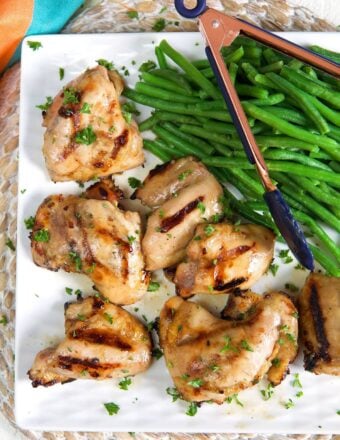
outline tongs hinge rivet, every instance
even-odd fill
[[[212,23],[212,27],[215,29],[219,27],[220,23],[218,20],[213,20]]]

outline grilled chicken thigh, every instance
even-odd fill
[[[195,236],[190,242],[186,250],[186,260],[177,266],[174,280],[178,294],[185,298],[198,293],[218,294],[229,291],[235,288],[245,289],[249,288],[264,274],[273,258],[275,235],[268,229],[258,225],[247,224],[235,226],[226,223],[199,225],[195,232]]]
[[[273,384],[277,384],[284,376],[288,364],[295,358],[297,351],[297,327],[296,310],[292,302],[281,293],[272,292],[261,298],[252,293],[247,301],[246,312],[241,317],[237,311],[237,303],[225,311],[226,319],[218,319],[198,304],[175,297],[168,300],[161,311],[160,322],[160,341],[170,373],[178,390],[186,401],[212,401],[223,404],[225,398],[255,384],[268,372],[268,379],[274,378]],[[272,374],[273,368],[280,368],[280,374]],[[288,349],[282,349],[287,345]]]
[[[324,276],[323,274],[311,273],[307,279],[299,299],[300,323],[302,338],[305,344],[305,368],[317,374],[323,373],[340,376],[340,278]]]
[[[103,379],[135,375],[147,369],[151,361],[151,340],[145,327],[135,318],[123,309],[115,305],[106,303],[97,297],[89,297],[80,300],[75,303],[65,304],[65,328],[66,338],[56,346],[46,349],[38,353],[28,374],[32,382],[33,387],[41,386],[49,386],[59,383],[63,383],[78,379]]]
[[[85,192],[84,197],[74,196],[54,195],[46,198],[38,209],[33,230],[31,234],[31,243],[33,260],[38,265],[54,271],[62,269],[68,272],[84,273],[90,277],[98,290],[112,302],[119,304],[130,304],[139,300],[146,291],[149,278],[144,269],[144,262],[140,242],[140,216],[137,212],[123,211],[118,207],[118,201],[122,193],[116,188],[111,180],[107,179],[93,185]]]
[[[123,81],[116,71],[110,71],[100,65],[95,68],[89,69],[72,81],[55,97],[51,106],[45,113],[43,125],[46,129],[43,150],[48,171],[53,181],[67,181],[71,180],[86,181],[96,177],[106,176],[136,167],[144,162],[144,157],[142,147],[142,138],[134,121],[128,122],[124,119],[120,106],[119,97],[124,87]]]
[[[210,218],[222,212],[219,199],[222,194],[222,188],[215,178],[210,174],[203,164],[191,157],[187,157],[169,162],[156,168],[150,172],[142,187],[136,191],[135,196],[140,199],[142,203],[154,209],[153,213],[148,218],[146,232],[142,242],[142,246],[148,270],[154,270],[171,266],[182,260],[185,254],[185,248],[192,237],[196,226]]]

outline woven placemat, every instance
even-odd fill
[[[17,173],[18,151],[19,95],[20,66],[16,64],[0,78],[0,250],[0,320],[4,315],[8,321],[8,325],[0,325],[0,409],[15,428],[14,411],[14,336],[15,314],[15,252],[5,245],[9,237],[15,245],[16,239]],[[196,23],[181,19],[174,10],[172,0],[157,1],[153,0],[138,1],[124,0],[88,0],[64,29],[63,33],[93,33],[151,31],[156,19],[163,18],[166,23],[165,31],[187,31],[196,30]],[[324,20],[317,18],[307,9],[293,7],[284,0],[212,0],[208,5],[268,29],[276,31],[288,30],[293,31],[335,31],[334,27]],[[156,438],[171,440],[194,440],[274,439],[311,439],[315,437],[326,440],[331,439],[330,435],[321,436],[299,435],[253,435],[231,434],[206,435],[202,434],[148,434],[136,433],[134,437],[138,440],[150,440]],[[31,439],[72,440],[84,439],[95,440],[123,440],[133,438],[129,433],[98,433],[32,432],[18,430],[18,436]],[[129,18],[126,12],[130,10],[138,10],[139,20]],[[340,440],[340,436],[333,436],[333,440]],[[170,23],[176,21],[180,22],[178,26]]]

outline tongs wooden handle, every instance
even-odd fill
[[[198,18],[199,28],[206,41],[206,54],[214,72],[219,86],[243,145],[248,158],[251,163],[255,164],[259,175],[266,191],[264,197],[274,220],[286,242],[300,263],[310,270],[314,269],[313,256],[309,248],[301,228],[294,218],[288,206],[280,192],[272,182],[269,176],[268,170],[260,150],[252,133],[245,114],[221,54],[221,48],[230,45],[240,33],[287,54],[297,58],[339,78],[340,74],[340,66],[312,52],[249,23],[226,15],[213,9],[206,8],[206,0],[199,0],[193,9],[185,8],[183,0],[175,0],[175,7],[180,14],[187,18]]]

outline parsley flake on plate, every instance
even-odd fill
[[[159,20],[158,18],[152,27],[152,30],[158,32],[159,32],[165,29],[166,23],[165,19],[161,18]]]
[[[139,17],[138,11],[134,10],[129,10],[131,11],[127,11],[126,13],[129,18],[134,19],[138,19]]]
[[[99,66],[100,65],[104,67],[108,70],[112,70],[114,69],[114,65],[113,62],[111,62],[105,59],[99,59],[95,61],[97,62]]]
[[[174,402],[178,400],[178,399],[182,399],[182,395],[179,392],[176,387],[168,387],[166,390],[167,394],[171,396],[172,398],[172,402]]]
[[[60,67],[59,70],[59,79],[62,80],[63,80],[65,72],[64,68]]]
[[[5,243],[5,244],[10,250],[15,251],[16,249],[15,244],[14,246],[13,241],[9,238],[8,237]]]
[[[151,60],[145,61],[147,62],[142,63],[138,70],[138,71],[143,72],[148,72],[156,68],[157,66],[155,62]]]
[[[37,41],[33,41],[29,40],[27,42],[28,47],[32,49],[34,51],[35,51],[43,47],[41,42]]]
[[[120,381],[118,385],[121,390],[128,390],[128,388],[132,383],[132,382],[131,378],[127,377],[124,378]]]
[[[47,96],[49,97],[46,97],[46,102],[44,104],[36,105],[36,109],[37,108],[43,111],[47,111],[49,107],[50,107],[53,101],[52,97],[51,96]]]
[[[152,281],[149,284],[148,288],[147,289],[148,292],[153,292],[157,291],[160,287],[160,283]]]
[[[116,404],[113,402],[108,402],[103,404],[109,415],[111,416],[118,413],[120,409],[120,407]]]
[[[186,415],[191,416],[191,417],[196,415],[197,414],[198,404],[195,402],[190,402],[189,406],[186,412]]]
[[[25,219],[24,220],[25,225],[27,230],[29,230],[33,229],[35,222],[35,217],[31,216]]]
[[[131,188],[133,189],[140,188],[142,186],[142,182],[138,179],[134,177],[129,177],[128,179],[128,183]]]

